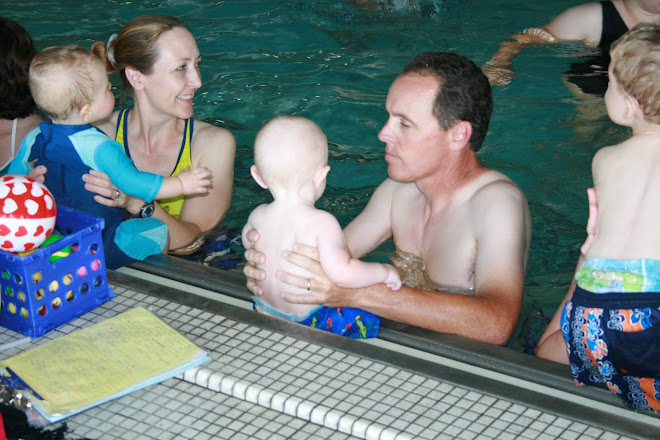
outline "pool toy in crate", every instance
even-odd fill
[[[52,193],[41,183],[27,176],[16,174],[0,175],[0,249],[12,252],[23,252],[37,247],[43,243],[52,232],[56,219],[56,205]]]
[[[103,219],[85,214],[70,208],[58,205],[55,232],[61,234],[62,238],[26,254],[21,255],[0,250],[0,281],[2,309],[0,315],[0,325],[33,338],[39,337],[61,325],[91,310],[114,297],[112,290],[108,284],[101,234],[104,226]]]

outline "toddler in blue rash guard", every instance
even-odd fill
[[[363,262],[352,257],[346,245],[342,229],[334,216],[328,212],[315,208],[315,203],[325,191],[327,173],[330,168],[327,164],[328,149],[326,137],[318,126],[308,119],[296,116],[280,116],[268,122],[257,134],[254,148],[255,164],[251,168],[252,176],[261,187],[269,189],[274,199],[273,203],[260,205],[251,213],[243,230],[243,242],[246,249],[252,246],[246,235],[250,229],[259,230],[263,235],[255,247],[267,256],[266,272],[274,275],[258,282],[263,288],[264,296],[253,296],[255,310],[297,322],[312,327],[353,338],[370,338],[377,337],[380,321],[378,316],[355,308],[339,308],[316,305],[289,303],[279,296],[281,291],[306,291],[283,283],[275,275],[280,268],[292,273],[308,277],[309,273],[283,260],[280,255],[295,242],[312,245],[318,248],[320,264],[330,280],[343,287],[356,288],[382,283],[395,290],[400,288],[401,282],[399,275],[392,265]],[[311,290],[309,282],[305,290]]]
[[[660,269],[660,230],[657,225],[660,209],[660,83],[660,25],[642,24],[630,30],[612,45],[608,87],[605,97],[607,112],[614,123],[632,128],[632,137],[619,144],[603,148],[594,155],[592,170],[595,189],[590,191],[590,217],[587,229],[588,234],[573,282],[565,299],[540,341],[537,355],[569,364],[576,384],[603,383],[631,409],[660,411]]]
[[[81,46],[69,45],[48,48],[36,55],[30,66],[29,80],[31,92],[37,105],[52,118],[28,134],[9,169],[10,173],[28,174],[32,167],[42,165],[47,166],[46,185],[53,194],[57,203],[104,218],[103,242],[107,268],[114,269],[162,252],[168,244],[167,225],[153,217],[153,199],[206,193],[211,185],[210,172],[207,168],[183,171],[175,177],[166,177],[137,170],[120,145],[91,124],[109,117],[113,110],[115,102],[103,61]],[[88,173],[90,169],[106,173],[121,192],[147,201],[138,219],[126,219],[124,210],[104,206],[94,201],[92,193],[85,190],[82,175]]]

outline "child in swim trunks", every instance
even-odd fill
[[[207,193],[211,184],[210,171],[206,168],[185,171],[174,177],[166,177],[137,170],[120,145],[91,124],[111,116],[115,103],[105,66],[99,57],[81,46],[69,45],[48,48],[36,55],[30,66],[29,82],[32,95],[38,107],[48,114],[53,120],[42,123],[27,135],[9,169],[10,173],[28,174],[33,166],[44,165],[48,168],[46,184],[58,203],[105,218],[103,240],[107,266],[113,269],[161,252],[166,248],[168,240],[167,225],[153,217],[153,199]],[[122,192],[146,201],[138,219],[125,219],[126,214],[122,209],[106,207],[94,201],[93,194],[85,190],[82,176],[91,169],[104,172]]]
[[[617,145],[606,147],[596,153],[592,165],[595,190],[590,192],[590,219],[587,229],[589,236],[583,247],[575,278],[565,300],[539,342],[537,355],[569,364],[577,385],[604,383],[632,409],[660,411],[660,229],[656,226],[660,211],[660,87],[660,26],[642,23],[629,31],[612,45],[608,88],[604,99],[612,122],[632,128],[632,137]]]
[[[246,249],[252,246],[246,235],[250,229],[259,230],[262,238],[256,243],[256,248],[267,256],[265,265],[266,273],[275,274],[280,270],[306,277],[311,275],[281,258],[281,254],[296,241],[318,247],[321,266],[331,281],[341,286],[355,288],[382,283],[395,290],[401,287],[401,279],[392,265],[365,262],[352,258],[339,223],[330,213],[316,208],[315,203],[325,191],[327,173],[330,168],[327,164],[328,149],[326,136],[316,124],[305,118],[294,116],[282,116],[269,121],[257,134],[254,148],[255,164],[251,168],[251,173],[256,182],[264,189],[269,189],[275,200],[269,204],[262,204],[252,211],[243,230],[243,243]],[[289,303],[280,297],[281,292],[310,291],[311,282],[304,288],[296,288],[279,280],[275,275],[258,282],[264,291],[263,296],[253,296],[255,310],[334,333],[354,338],[369,338],[377,336],[380,322],[378,316],[354,308],[333,308],[304,304]]]

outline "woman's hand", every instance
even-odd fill
[[[142,200],[128,195],[119,190],[111,181],[105,173],[93,170],[90,170],[89,174],[82,175],[85,183],[85,189],[89,191],[97,194],[93,199],[98,203],[105,206],[122,208],[133,215],[137,215],[144,203]]]
[[[598,216],[598,207],[597,194],[595,188],[589,188],[587,190],[589,205],[589,214],[588,221],[586,229],[587,233],[587,238],[581,248],[581,253],[585,256],[591,244],[595,238],[595,229]]]
[[[266,272],[257,266],[266,263],[266,256],[254,248],[255,243],[260,239],[259,232],[253,229],[248,231],[246,236],[251,245],[244,253],[247,262],[243,269],[243,272],[247,279],[246,287],[254,294],[259,296],[264,294],[263,289],[257,285],[257,280],[264,280],[266,277]]]

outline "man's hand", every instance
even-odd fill
[[[281,292],[281,297],[289,302],[299,304],[321,304],[328,307],[355,307],[346,301],[350,297],[346,296],[354,290],[341,288],[330,281],[324,272],[319,261],[319,254],[317,248],[299,243],[295,243],[290,251],[285,252],[283,256],[287,261],[311,272],[313,275],[312,279],[291,274],[287,272],[280,272],[275,275],[285,283],[299,288],[305,290],[303,293]],[[308,281],[310,283],[310,287],[309,291],[306,290]]]
[[[247,262],[243,269],[243,272],[247,279],[246,287],[254,294],[260,296],[264,294],[263,289],[257,285],[257,280],[263,280],[266,278],[266,274],[264,270],[260,269],[257,265],[266,263],[266,256],[254,248],[254,244],[259,241],[260,237],[259,232],[253,229],[248,231],[246,237],[251,244],[250,248],[246,249],[244,256],[246,258]]]

